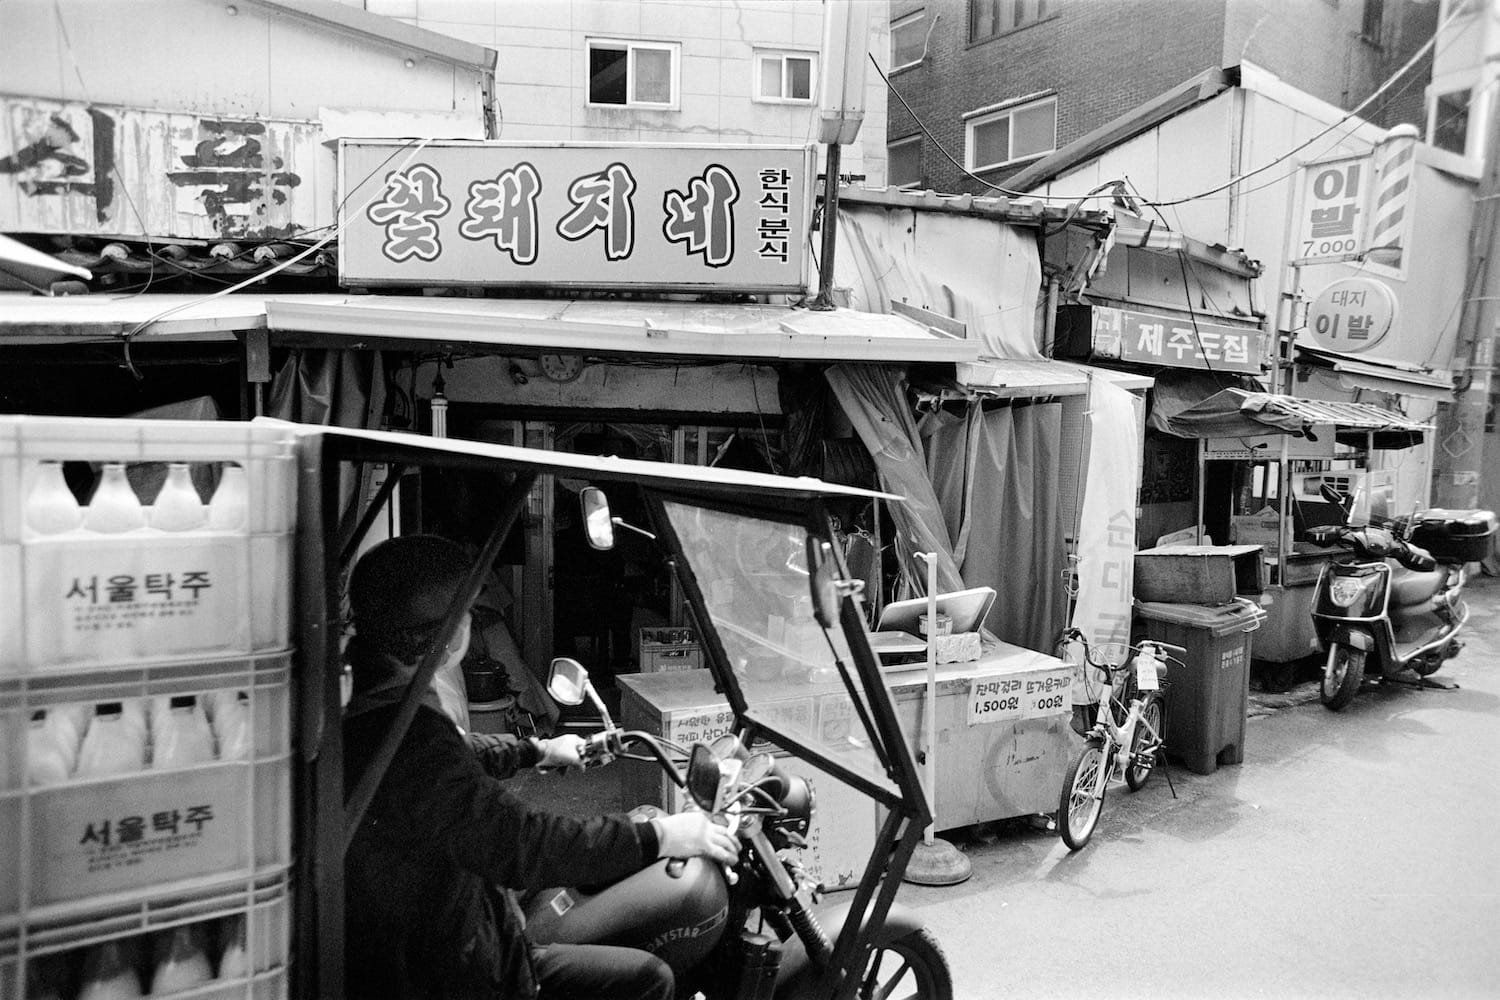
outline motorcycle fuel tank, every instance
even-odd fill
[[[536,944],[583,943],[627,946],[648,950],[666,962],[680,976],[703,961],[721,937],[728,917],[728,893],[724,875],[718,866],[699,858],[686,861],[679,875],[670,875],[664,859],[594,894],[563,888],[542,891],[526,906],[527,934]]]

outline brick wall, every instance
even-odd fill
[[[946,151],[963,164],[965,145],[964,113],[1034,93],[1055,92],[1057,99],[1057,141],[1059,148],[1206,69],[1236,66],[1247,60],[1272,71],[1288,83],[1337,106],[1352,107],[1362,101],[1431,34],[1432,5],[1412,0],[1388,0],[1381,44],[1360,37],[1364,3],[1335,0],[1045,0],[1048,17],[984,42],[968,42],[968,0],[889,0],[892,20],[922,10],[932,28],[927,61],[893,75],[891,81]],[[930,140],[923,140],[923,186],[949,193],[983,193],[988,189],[942,157]],[[1393,93],[1366,112],[1376,122],[1410,120],[1420,107],[1421,80],[1402,94]],[[919,134],[914,118],[892,96],[887,134],[890,141]],[[1032,161],[1023,161],[981,175],[995,185]]]
[[[975,45],[968,42],[968,0],[892,0],[892,19],[919,8],[936,19],[925,64],[893,74],[891,81],[943,147],[962,164],[966,139],[963,113],[1034,93],[1056,92],[1058,107],[1057,140],[1060,147],[1218,62],[1224,14],[1219,4],[1202,0],[1134,0],[1125,4],[1096,0],[1049,0],[1048,9],[1056,11],[1043,19]],[[940,191],[982,193],[989,189],[952,165],[926,141],[923,150],[924,186]],[[892,141],[920,131],[912,116],[893,97],[887,134]],[[1025,161],[983,174],[985,180],[996,184],[1031,161]]]

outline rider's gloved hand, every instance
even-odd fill
[[[658,836],[658,856],[665,858],[705,857],[723,864],[732,864],[739,854],[739,841],[728,829],[713,822],[708,814],[700,812],[685,812],[651,819]]]
[[[583,767],[582,755],[585,744],[583,737],[571,734],[567,734],[537,741],[539,757],[535,766],[539,769],[556,767],[561,768],[574,769]]]

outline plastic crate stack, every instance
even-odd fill
[[[0,417],[0,996],[52,1000],[108,1000],[140,996],[276,998],[287,996],[290,925],[290,607],[296,468],[293,435],[280,424]]]

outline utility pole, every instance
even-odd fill
[[[1486,126],[1484,132],[1484,169],[1475,203],[1474,218],[1466,272],[1474,276],[1462,306],[1458,338],[1453,359],[1457,383],[1456,402],[1442,405],[1437,416],[1437,439],[1434,451],[1433,500],[1437,506],[1463,510],[1494,505],[1482,501],[1487,488],[1484,464],[1486,415],[1489,407],[1500,313],[1496,300],[1500,293],[1500,101],[1495,92],[1493,71],[1486,62],[1484,73],[1470,92],[1482,96]],[[1486,23],[1482,50],[1489,54],[1498,36]]]

